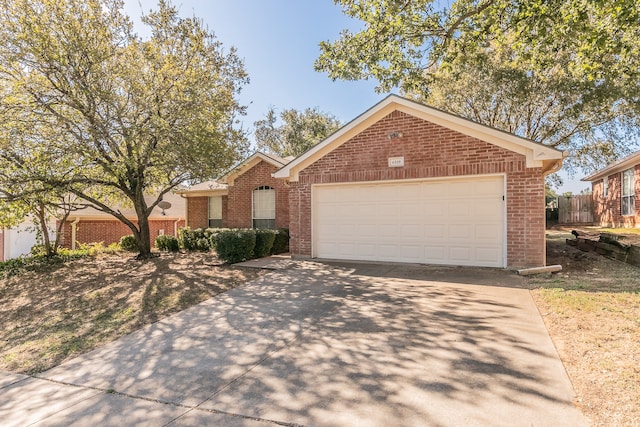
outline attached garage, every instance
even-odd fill
[[[277,171],[273,177],[284,179],[289,189],[291,252],[293,257],[513,268],[541,266],[545,264],[545,213],[544,190],[545,176],[559,169],[566,153],[508,133],[467,120],[391,94],[325,140]]]
[[[312,187],[313,207],[313,256],[319,258],[496,267],[505,267],[504,176],[481,177],[360,183],[354,184],[316,185]]]

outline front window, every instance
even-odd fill
[[[603,197],[605,197],[605,199],[608,195],[609,186],[608,177],[604,177],[603,180]]]
[[[268,186],[260,186],[253,191],[253,228],[262,228],[275,229],[276,199],[275,189]]]
[[[213,196],[209,198],[209,204],[208,227],[210,228],[218,228],[222,227],[222,196]]]
[[[634,168],[622,172],[622,197],[621,212],[623,216],[633,215],[635,211],[635,195],[634,172]]]

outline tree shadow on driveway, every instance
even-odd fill
[[[472,285],[418,278],[415,270],[406,279],[394,275],[358,274],[358,268],[298,261],[290,269],[276,271],[160,322],[44,374],[48,378],[196,408],[290,424],[330,426],[447,425],[581,425],[586,422],[571,404],[574,393],[529,293],[525,289]]]

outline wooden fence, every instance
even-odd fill
[[[593,202],[592,195],[588,194],[586,195],[560,196],[558,198],[558,220],[560,224],[588,224],[593,223],[594,219],[593,212]]]

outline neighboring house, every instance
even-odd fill
[[[186,224],[192,228],[222,227],[229,228],[276,228],[289,227],[289,201],[288,188],[284,180],[274,178],[272,174],[285,165],[291,159],[283,159],[274,155],[257,152],[235,166],[221,178],[193,186],[180,192],[187,199]]]
[[[61,245],[70,248],[75,248],[77,243],[96,243],[101,242],[107,245],[118,242],[123,236],[132,234],[131,229],[111,215],[90,208],[72,212],[64,225],[62,231]],[[163,196],[163,200],[171,205],[162,209],[159,205],[155,207],[149,219],[151,244],[154,244],[156,236],[164,234],[177,236],[177,232],[180,227],[184,227],[185,221],[184,215],[185,209],[185,199],[174,193],[169,193]],[[120,210],[127,218],[135,222],[137,217],[132,207]]]
[[[29,216],[23,223],[11,228],[0,229],[0,261],[4,261],[10,259],[29,254],[32,247],[38,243],[36,227]],[[55,224],[48,224],[50,230],[55,230]]]
[[[277,171],[274,176],[288,182],[291,252],[294,257],[500,267],[512,268],[545,265],[545,175],[559,170],[566,153],[426,106],[397,96],[391,95],[352,121],[322,142]]]
[[[602,226],[611,227],[640,227],[640,150],[582,179],[582,181],[589,181],[592,185],[592,193],[594,209],[594,221]]]

